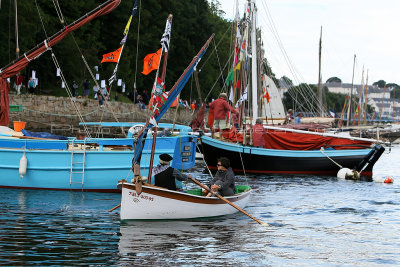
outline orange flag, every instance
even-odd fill
[[[162,49],[161,47],[156,53],[153,53],[146,55],[145,59],[144,57],[144,62],[142,74],[147,75],[153,70],[158,68],[160,60]]]
[[[118,62],[118,60],[120,56],[122,48],[121,46],[119,49],[113,52],[108,53],[103,55],[103,59],[102,59],[101,63],[106,62]]]

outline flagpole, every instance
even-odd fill
[[[161,74],[161,79],[164,84],[165,84],[165,80],[167,61],[168,51],[171,34],[172,19],[174,17],[170,13],[168,18],[165,31],[161,40],[162,46],[162,51],[164,51],[163,64]],[[151,181],[152,171],[154,159],[155,148],[157,133],[157,126],[155,126],[153,132],[153,139],[152,148],[149,166],[148,181]],[[157,82],[158,74],[157,72],[156,78],[156,82]],[[169,21],[169,26],[170,28],[168,30],[168,23]],[[153,103],[154,105],[154,100]]]
[[[118,68],[119,64],[123,51],[127,38],[129,32],[132,19],[136,12],[137,6],[137,0],[136,0],[134,4],[134,6],[132,10],[132,13],[128,21],[124,31],[124,36],[122,40],[121,41],[122,44],[121,51],[118,58],[117,62],[112,75],[109,79],[108,82],[109,82],[110,92],[111,92],[112,87],[113,83],[116,79],[116,75]]]

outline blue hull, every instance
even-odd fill
[[[119,192],[117,186],[118,180],[125,179],[129,181],[134,177],[131,168],[131,162],[133,155],[132,147],[134,138],[108,139],[104,138],[86,140],[86,152],[75,150],[71,151],[72,140],[44,140],[22,139],[0,138],[0,187],[39,189],[68,190],[76,190],[104,192]],[[158,156],[163,153],[168,153],[173,157],[172,166],[181,170],[187,170],[195,165],[196,138],[186,135],[181,135],[176,137],[161,137],[157,138],[153,167],[158,163]],[[152,138],[147,138],[145,144],[141,165],[141,174],[147,176],[149,167]],[[19,172],[20,159],[25,154],[28,162],[25,176],[21,178]],[[85,141],[73,141],[78,146],[82,145]]]

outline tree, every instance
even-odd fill
[[[383,80],[379,80],[379,81],[373,83],[374,86],[376,86],[376,85],[380,88],[384,88],[386,84],[387,83]]]
[[[327,79],[326,83],[342,83],[342,80],[340,78],[336,77],[332,77],[328,79]]]

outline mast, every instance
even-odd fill
[[[257,80],[257,57],[256,36],[256,11],[255,4],[256,3],[252,2],[252,29],[251,33],[252,61],[252,66],[251,75],[252,79],[251,83],[252,87],[252,110],[253,124],[255,124],[255,121],[258,117],[258,107]]]
[[[365,94],[364,109],[364,125],[366,125],[367,113],[367,102],[368,86],[368,69],[367,72],[366,78],[365,89]]]
[[[358,126],[360,125],[362,109],[361,104],[362,106],[362,101],[364,100],[362,100],[364,93],[363,95],[364,79],[364,68],[363,66],[362,75],[360,88],[359,97],[359,102],[357,107],[358,113],[357,119],[358,121]]]
[[[395,86],[393,89],[393,122],[395,122],[395,118],[396,114],[395,109]]]
[[[169,47],[169,43],[171,35],[172,18],[172,14],[169,14],[166,24],[165,31],[162,37],[161,42],[164,53],[162,70],[161,71],[161,79],[164,84],[165,84],[166,69],[167,63],[168,51]],[[152,148],[149,166],[148,181],[151,181],[152,171],[153,166],[155,149],[157,134],[157,125],[155,125],[153,132],[153,137]],[[156,83],[157,81],[158,76],[156,74]]]
[[[349,126],[351,121],[352,111],[352,107],[353,91],[354,74],[355,63],[356,59],[356,55],[354,55],[353,68],[352,81],[351,88],[351,92],[349,102],[349,106],[347,116],[347,124],[345,125]]]
[[[322,117],[322,98],[321,81],[321,59],[322,41],[322,25],[321,28],[320,33],[319,50],[319,63],[318,80],[318,99],[319,103],[318,116],[321,117]]]
[[[386,90],[386,85],[385,83],[384,89],[384,93],[382,99],[381,105],[380,116],[379,123],[381,123],[382,113],[383,115],[383,109],[384,101]]]

